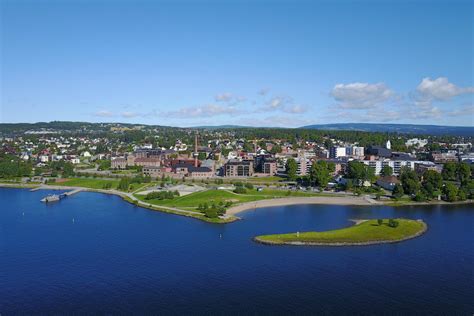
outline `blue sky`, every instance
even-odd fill
[[[30,122],[60,120],[103,122],[124,122],[181,126],[232,124],[245,125],[294,127],[311,124],[346,122],[376,122],[456,125],[472,126],[474,114],[474,48],[474,1],[168,1],[20,1],[2,0],[1,5],[1,103],[0,122]]]

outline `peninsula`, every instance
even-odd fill
[[[375,219],[373,220],[357,220],[355,225],[345,228],[321,232],[310,232],[267,235],[258,236],[253,239],[257,242],[272,245],[300,245],[323,246],[358,246],[399,242],[417,237],[423,234],[427,229],[427,225],[421,220],[399,219]]]

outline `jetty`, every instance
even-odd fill
[[[61,194],[57,194],[49,195],[42,199],[41,198],[41,202],[49,203],[50,202],[55,202],[60,200],[66,197],[71,196],[80,192],[84,190],[84,188],[77,188],[72,190]],[[41,189],[41,187],[35,189],[37,189],[37,190]]]

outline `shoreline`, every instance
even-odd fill
[[[401,242],[419,237],[424,234],[428,230],[428,226],[423,220],[419,219],[418,222],[422,223],[423,227],[421,230],[410,236],[395,240],[381,240],[377,241],[357,242],[330,242],[326,243],[322,242],[276,242],[267,240],[263,240],[258,237],[251,238],[254,242],[266,245],[275,246],[283,246],[287,245],[292,246],[312,246],[333,247],[356,246],[366,246],[382,244],[400,243]],[[360,220],[354,225],[356,225],[368,220]]]
[[[97,189],[74,186],[63,186],[43,184],[16,184],[0,183],[0,187],[7,188],[32,189],[47,190],[71,190],[80,189],[84,192],[92,192],[113,195],[121,197],[124,201],[133,205],[145,208],[150,210],[155,211],[198,219],[210,223],[224,224],[239,220],[239,218],[231,216],[217,220],[207,218],[204,214],[192,211],[183,210],[176,208],[164,206],[159,206],[144,202],[139,200],[133,196],[133,193],[122,192],[114,189]]]
[[[71,190],[80,189],[86,192],[94,192],[119,196],[125,201],[131,204],[155,211],[195,218],[211,223],[225,224],[240,220],[236,215],[242,212],[259,208],[298,205],[330,205],[353,206],[390,206],[394,207],[405,206],[448,205],[473,204],[474,200],[458,201],[454,202],[438,201],[424,202],[404,201],[397,205],[397,201],[379,201],[368,198],[364,196],[325,196],[303,197],[286,197],[246,202],[235,205],[226,210],[225,217],[218,220],[207,218],[204,214],[193,211],[184,210],[172,207],[152,205],[139,200],[130,193],[119,191],[115,189],[97,189],[75,186],[67,186],[43,184],[0,183],[0,187],[9,188],[54,190]]]
[[[261,200],[253,202],[247,202],[233,206],[226,211],[226,215],[234,216],[239,213],[249,210],[254,209],[269,207],[310,204],[352,206],[390,206],[394,207],[405,206],[416,206],[439,205],[449,205],[470,204],[474,203],[473,200],[450,202],[443,201],[421,202],[407,201],[409,202],[403,202],[398,205],[390,205],[397,202],[395,201],[378,201],[370,199],[369,200],[360,196],[336,196],[332,197],[320,196],[314,197],[295,197],[277,198],[269,200]]]
[[[233,216],[237,214],[248,210],[260,208],[280,206],[311,204],[335,205],[360,206],[379,205],[383,205],[383,203],[378,203],[374,204],[361,197],[344,197],[338,196],[336,197],[316,196],[314,197],[290,197],[278,198],[266,200],[260,200],[252,202],[247,202],[230,207],[226,212],[227,215]]]

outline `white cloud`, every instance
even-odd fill
[[[225,92],[226,93],[222,93],[215,96],[215,101],[218,102],[227,102],[232,100],[233,99],[233,95],[231,93]]]
[[[185,119],[192,117],[208,117],[221,115],[226,114],[235,114],[239,111],[233,106],[227,106],[215,104],[208,104],[203,106],[182,108],[176,111],[164,112],[160,114],[164,116],[169,117]]]
[[[127,112],[123,112],[119,114],[124,118],[132,118],[142,115],[140,114],[135,112],[131,112],[125,111]]]
[[[99,111],[95,113],[94,112],[94,116],[101,117],[113,117],[116,115],[112,112],[107,110],[101,110]]]
[[[418,86],[416,90],[424,99],[429,100],[436,100],[445,101],[462,94],[470,93],[474,93],[474,87],[470,87],[462,88],[450,83],[446,77],[440,77],[433,80],[427,76],[427,78],[423,78],[421,82]]]
[[[471,121],[472,123],[474,119],[473,114],[474,116],[474,104],[470,104],[458,109],[450,111],[446,113],[447,115],[453,117],[465,116],[469,116],[471,117]]]
[[[336,84],[330,94],[338,103],[338,107],[346,109],[368,109],[376,107],[378,105],[383,103],[393,97],[394,95],[393,91],[388,88],[384,83],[378,83],[374,84],[355,82],[357,83],[341,84]]]
[[[295,114],[305,113],[308,110],[307,107],[306,107],[302,105],[293,105],[289,107],[284,109],[285,112]]]

